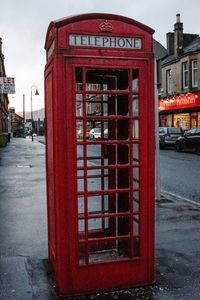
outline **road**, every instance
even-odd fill
[[[193,201],[200,203],[200,156],[192,153],[187,153],[177,152],[171,149],[167,150],[160,150],[160,170],[161,186],[161,190],[163,190],[180,196]]]
[[[174,194],[187,199],[200,203],[200,156],[192,153],[182,152],[177,152],[172,149],[168,149],[164,150],[160,150],[160,171],[161,191],[166,191],[171,194]],[[91,145],[89,149],[90,154],[88,153],[89,156],[98,155],[100,150],[98,145],[95,146]],[[41,143],[45,143],[44,137],[37,137],[37,140]],[[89,163],[92,164],[92,162]]]

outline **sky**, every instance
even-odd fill
[[[0,19],[0,36],[3,42],[2,48],[5,59],[6,77],[15,77],[16,94],[9,94],[10,107],[15,107],[16,112],[23,112],[23,95],[25,95],[25,110],[30,111],[31,91],[32,89],[33,111],[37,110],[44,107],[44,71],[46,60],[44,45],[47,29],[50,22],[68,16],[94,12],[99,13],[111,13],[125,16],[136,20],[154,29],[155,31],[154,38],[164,46],[166,47],[166,33],[173,30],[176,19],[176,14],[180,13],[184,29],[184,33],[191,33],[200,34],[200,22],[199,18],[200,4],[200,0],[192,0],[191,2],[187,0],[99,0],[36,0],[32,1],[26,0],[0,0],[0,8],[1,12]],[[39,96],[34,95],[36,87],[38,88]]]

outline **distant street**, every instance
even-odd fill
[[[175,151],[171,149],[165,150],[160,150],[160,169],[161,185],[161,189],[166,191],[180,196],[200,203],[200,156],[192,153],[180,153]]]

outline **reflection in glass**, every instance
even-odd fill
[[[101,145],[87,145],[87,158],[94,157],[100,158],[101,156]]]
[[[133,163],[134,165],[138,165],[139,163],[139,144],[134,143],[133,146]]]
[[[135,235],[139,235],[139,215],[134,215],[133,218],[133,234]]]
[[[84,220],[79,220],[79,233],[84,231],[85,229],[85,224]]]
[[[76,116],[82,116],[83,114],[83,98],[82,94],[76,94]]]
[[[76,73],[75,77],[76,75],[76,91],[81,91],[83,89],[82,78],[83,77],[82,74],[82,68],[76,68],[75,75]]]
[[[139,100],[138,102],[139,99],[137,95],[134,95],[133,97],[132,106],[132,110],[133,116],[138,116],[139,114]]]
[[[132,80],[132,91],[136,93],[138,93],[139,89],[139,71],[137,70],[133,70],[132,75],[133,79]]]
[[[139,168],[133,168],[133,188],[138,189],[139,187]]]
[[[82,192],[84,189],[84,179],[78,179],[78,192]]]
[[[133,120],[133,139],[139,139],[139,121],[137,120]]]
[[[140,211],[139,210],[139,191],[134,191],[133,194],[133,208],[134,212]]]
[[[76,124],[76,135],[78,140],[83,140],[83,122],[81,121],[77,121]]]
[[[84,197],[80,196],[78,198],[78,212],[79,214],[84,213]]]
[[[88,212],[92,213],[99,212],[103,213],[108,211],[108,195],[104,195],[100,196],[101,195],[97,195],[93,196],[89,196],[88,199]]]

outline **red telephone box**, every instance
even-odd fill
[[[76,16],[62,19],[50,23],[47,33],[45,48],[47,52],[47,61],[45,69],[46,126],[46,149],[49,259],[54,271],[59,292],[65,295],[152,283],[154,279],[154,92],[152,40],[153,30],[137,21],[121,16],[95,13]]]

